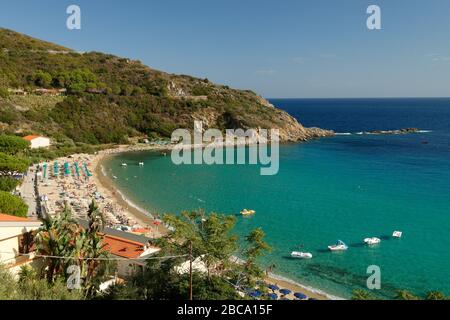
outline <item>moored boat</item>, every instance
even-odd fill
[[[240,213],[241,213],[241,215],[247,216],[249,215],[253,215],[257,212],[254,210],[243,209]]]
[[[372,245],[379,244],[381,241],[381,239],[374,237],[370,238],[366,238],[364,239],[364,243],[366,243],[368,245]]]
[[[402,236],[402,232],[400,231],[394,231],[392,236],[396,238],[401,238]]]
[[[311,253],[307,252],[302,252],[294,251],[291,253],[291,257],[293,258],[306,259],[311,259],[313,257]]]
[[[344,251],[348,249],[348,247],[343,241],[339,240],[338,240],[336,244],[328,246],[328,249],[332,251]]]

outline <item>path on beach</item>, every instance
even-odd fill
[[[36,177],[35,166],[31,166],[27,174],[24,178],[23,182],[20,188],[21,197],[25,202],[28,206],[28,211],[27,216],[31,218],[37,217],[37,201],[35,191],[35,181]]]

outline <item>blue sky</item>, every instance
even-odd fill
[[[450,0],[342,0],[280,0],[276,1],[256,0],[235,1],[231,0],[131,0],[127,1],[107,0],[0,0],[0,26],[5,27],[81,51],[101,51],[140,60],[153,68],[173,73],[194,75],[237,88],[251,89],[266,97],[407,97],[450,96]],[[66,7],[71,4],[80,5],[82,13],[82,30],[69,31],[66,27]],[[382,15],[382,30],[369,31],[366,26],[366,8],[372,4],[380,5]]]

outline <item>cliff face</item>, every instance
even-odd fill
[[[305,128],[287,113],[272,106],[269,102],[249,90],[238,90],[212,83],[207,79],[201,79],[185,75],[175,75],[155,70],[137,61],[97,52],[81,53],[4,29],[0,29],[0,127],[2,131],[45,134],[54,137],[59,141],[75,143],[80,142],[92,144],[125,142],[128,138],[140,136],[168,137],[175,128],[193,128],[193,120],[202,120],[208,128],[226,129],[249,128],[279,129],[281,141],[304,141],[309,139],[332,135],[332,132],[315,128]]]

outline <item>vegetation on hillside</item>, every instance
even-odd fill
[[[0,212],[5,214],[9,214],[14,216],[23,217],[27,217],[28,207],[21,198],[18,197],[11,194],[10,192],[0,191]]]
[[[200,79],[183,75],[173,75],[152,69],[137,61],[97,52],[80,53],[22,35],[6,29],[0,29],[0,130],[10,133],[37,133],[47,135],[59,141],[70,141],[76,143],[98,144],[127,142],[128,137],[169,137],[174,128],[184,128],[193,129],[193,119],[203,120],[205,126],[222,129],[229,128],[281,128],[290,127],[301,128],[295,120],[282,111],[272,107],[267,102],[250,91],[236,90],[211,83],[208,79]],[[34,93],[36,88],[67,89],[63,97],[49,97],[49,103],[42,102]],[[29,93],[29,96],[19,97],[7,90],[22,89]]]
[[[6,214],[22,217],[27,217],[28,207],[21,198],[12,194],[16,187],[20,184],[19,175],[27,171],[30,163],[23,155],[27,150],[30,144],[29,142],[24,140],[20,137],[4,135],[0,135],[0,212]]]

